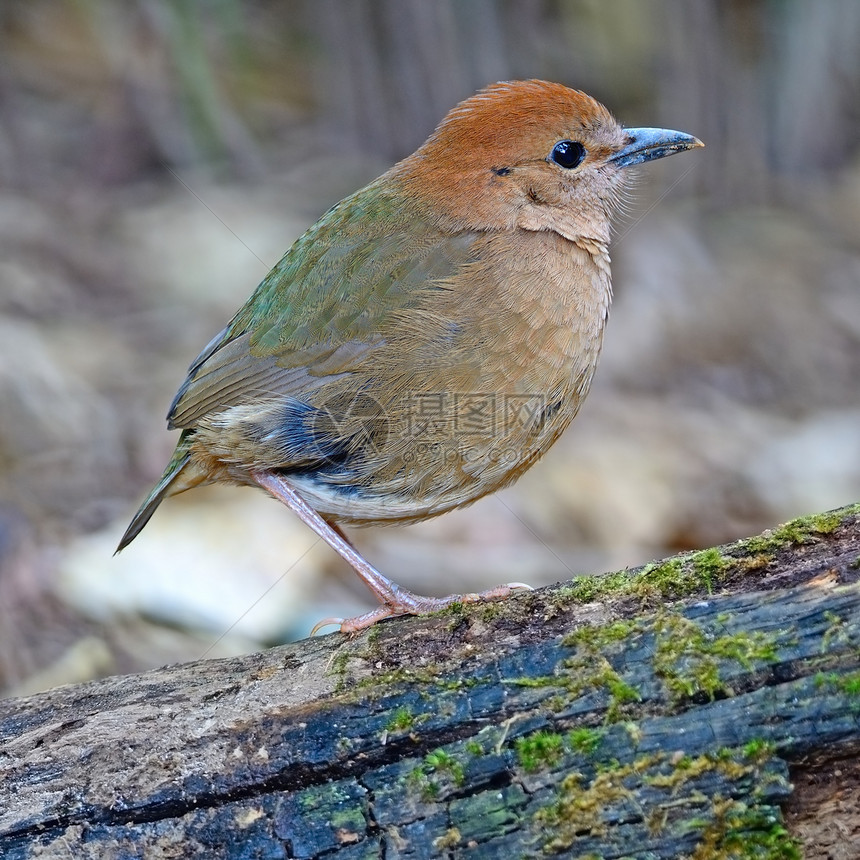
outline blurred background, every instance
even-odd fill
[[[495,79],[542,77],[588,91],[627,124],[675,127],[703,138],[707,149],[640,168],[627,215],[619,219],[613,252],[616,299],[594,388],[579,417],[549,455],[510,490],[419,527],[352,532],[360,549],[387,574],[420,592],[441,594],[514,580],[543,584],[747,536],[794,516],[860,500],[860,3],[848,0],[295,0],[4,0],[0,6],[0,691],[6,695],[182,660],[238,653],[305,636],[320,616],[352,614],[369,605],[360,582],[289,512],[254,489],[210,488],[168,500],[135,543],[118,558],[111,553],[137,505],[160,475],[176,440],[163,417],[192,357],[229,318],[292,241],[330,205],[415,149],[453,104]]]

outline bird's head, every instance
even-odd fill
[[[624,129],[603,105],[584,93],[554,83],[534,80],[494,83],[453,108],[430,137],[415,153],[394,168],[391,174],[407,184],[409,193],[427,204],[440,222],[454,229],[507,229],[552,230],[570,239],[608,242],[610,218],[619,200],[629,166],[703,145],[697,138],[678,131],[649,128]]]

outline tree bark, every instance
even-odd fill
[[[590,577],[497,603],[453,608],[434,616],[393,620],[353,637],[335,634],[236,659],[204,661],[78,685],[0,703],[0,858],[300,858],[561,856],[667,858],[774,857],[860,857],[860,504],[834,512],[798,520],[758,537],[639,568]]]

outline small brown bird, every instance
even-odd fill
[[[370,184],[337,204],[293,244],[223,331],[196,357],[168,413],[169,428],[183,428],[171,462],[123,535],[118,551],[135,538],[165,496],[217,481],[260,486],[291,509],[347,561],[382,603],[376,610],[340,623],[343,631],[358,630],[390,615],[427,613],[451,604],[507,596],[514,586],[502,586],[487,592],[428,599],[404,590],[377,571],[353,547],[336,524],[369,525],[416,522],[472,502],[511,483],[544,454],[572,420],[588,392],[599,354],[611,297],[609,255],[610,219],[622,193],[627,167],[703,145],[691,135],[665,129],[624,128],[593,98],[555,83],[533,80],[493,84],[453,108],[422,147]]]

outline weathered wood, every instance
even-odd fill
[[[780,806],[789,803],[791,827],[800,839],[823,809],[852,857],[860,856],[857,779],[827,780],[828,769],[856,775],[860,731],[860,504],[831,514],[808,518],[747,541],[601,577],[588,577],[498,604],[456,608],[436,616],[392,621],[353,638],[336,634],[233,660],[207,661],[69,687],[0,704],[0,856],[7,858],[142,858],[427,857],[566,856],[678,858],[798,856],[794,836],[785,829]],[[792,780],[817,787],[816,809],[804,809],[791,799]],[[833,803],[826,787],[832,784],[846,803]]]

